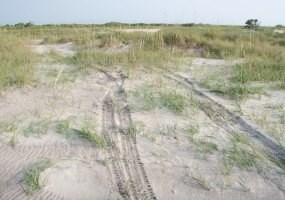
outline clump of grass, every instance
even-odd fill
[[[122,130],[125,134],[126,136],[133,137],[137,137],[135,136],[144,132],[145,126],[142,122],[136,122],[132,124],[129,128]]]
[[[269,160],[269,159],[266,153],[251,142],[249,138],[241,134],[234,134],[231,138],[231,145],[229,149],[225,150],[224,149],[223,155],[224,153],[224,159],[223,157],[224,164],[225,174],[229,174],[229,173],[234,165],[243,169],[249,169],[254,167],[257,168],[259,163],[267,164]]]
[[[195,145],[197,151],[204,154],[211,153],[218,150],[218,146],[214,143],[207,141],[203,141],[200,139],[196,137],[200,130],[199,126],[194,126],[190,124],[186,130],[188,138],[191,143]]]
[[[210,191],[211,189],[211,187],[210,186],[204,178],[192,175],[193,184],[197,186],[197,187],[207,191]]]
[[[156,141],[157,137],[158,136],[156,132],[149,130],[148,130],[144,132],[143,135],[143,136],[149,140],[149,141],[154,142]]]
[[[223,160],[222,171],[224,175],[229,176],[231,173],[233,169],[234,165],[234,161],[230,159],[227,159],[226,154],[227,154],[225,150],[223,152]]]
[[[12,137],[10,141],[11,146],[14,148],[16,145],[18,141],[18,133],[16,132],[14,132]]]
[[[40,176],[42,172],[46,171],[45,170],[53,165],[53,162],[50,160],[42,160],[44,161],[37,162],[37,163],[33,165],[33,167],[24,174],[24,178],[25,184],[24,190],[27,195],[31,195],[36,191],[40,190],[43,186],[43,184],[40,180]]]
[[[162,135],[171,135],[176,136],[177,134],[177,123],[167,123],[165,124],[161,124],[160,127],[160,131]]]
[[[103,138],[98,132],[94,126],[89,122],[85,122],[81,128],[78,132],[81,137],[85,138],[96,145],[101,148],[105,148],[106,146],[106,144]]]
[[[284,82],[285,78],[285,62],[282,57],[277,56],[277,57],[274,55],[268,58],[262,59],[261,58],[248,60],[248,61],[242,64],[238,64],[235,68],[236,74],[236,80],[242,83],[246,83],[252,81],[260,81],[264,82],[275,81],[279,81]]]
[[[0,133],[7,132],[7,133],[11,133],[13,134],[11,138],[10,143],[13,148],[16,146],[18,139],[18,127],[16,122],[14,121],[1,121],[0,124]]]
[[[189,124],[187,128],[187,133],[189,137],[190,140],[194,140],[194,136],[199,133],[200,129],[198,125],[196,126]]]
[[[241,84],[237,83],[235,84],[231,84],[227,87],[225,88],[223,92],[227,95],[234,98],[234,99],[241,100],[246,98],[250,95],[256,94],[260,94],[262,93],[262,89],[261,87],[251,86],[245,84]]]
[[[29,125],[29,126],[25,128],[23,132],[26,137],[30,135],[30,134],[43,135],[47,134],[47,133],[49,129],[50,123],[51,123],[49,119],[38,119],[40,120],[32,121]]]
[[[66,119],[58,121],[57,126],[56,124],[56,129],[58,133],[65,134],[69,131],[70,127],[70,121],[69,119]]]
[[[13,133],[17,131],[18,127],[16,123],[17,122],[7,121],[1,121],[0,124],[0,133],[5,132]]]
[[[187,106],[187,101],[185,96],[180,94],[176,91],[164,91],[160,93],[160,101],[163,106],[167,108],[173,112],[178,114],[182,114],[185,110]]]
[[[140,109],[148,111],[153,109],[157,107],[158,107],[159,104],[158,103],[157,98],[154,91],[153,90],[150,86],[145,86],[143,87],[138,89],[133,92],[133,94],[137,99],[142,100],[142,104],[143,104],[141,108]]]

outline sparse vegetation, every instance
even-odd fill
[[[49,133],[61,138],[60,134],[71,135],[73,139],[85,138],[81,141],[106,150],[108,137],[96,125],[96,120],[103,120],[103,131],[111,126],[120,140],[135,138],[140,142],[139,151],[146,150],[142,156],[152,156],[147,164],[157,170],[162,167],[164,171],[175,169],[180,176],[186,170],[191,168],[194,172],[184,177],[193,186],[207,191],[214,190],[222,184],[217,183],[222,178],[236,181],[234,185],[245,192],[250,192],[255,189],[238,173],[262,176],[280,176],[280,169],[285,170],[284,164],[259,146],[259,138],[248,138],[241,128],[249,119],[254,122],[252,128],[258,127],[274,143],[282,148],[284,141],[283,133],[285,121],[284,104],[279,101],[267,101],[266,108],[251,118],[249,112],[256,108],[255,103],[266,98],[270,99],[271,90],[277,90],[274,99],[285,87],[285,52],[284,33],[276,35],[270,27],[257,27],[257,20],[248,20],[248,30],[235,26],[218,26],[189,24],[179,25],[148,25],[160,29],[155,32],[126,32],[123,28],[131,28],[127,24],[86,25],[36,26],[32,24],[20,23],[14,26],[0,27],[0,98],[6,100],[5,90],[12,86],[20,87],[33,82],[32,87],[28,87],[27,91],[45,89],[48,94],[36,94],[36,100],[47,97],[46,101],[37,103],[37,109],[21,124],[11,121],[0,122],[0,141],[14,147],[22,137],[17,138],[22,132],[25,136],[34,135],[39,136]],[[126,147],[119,146],[130,141],[113,144],[111,138],[112,151],[106,160],[112,160],[105,165],[122,162],[113,168],[117,174],[126,174],[130,181],[121,180],[123,190],[130,191],[137,187],[131,179],[135,173],[121,170],[133,170],[127,161],[129,151],[134,150],[136,146]],[[25,185],[24,190],[29,196],[43,187],[40,177],[41,173],[53,164],[51,160],[46,160],[37,163],[24,174]],[[54,50],[36,57],[29,46],[34,39],[42,39],[39,45],[73,43],[76,53],[68,56],[62,56]],[[123,117],[118,114],[117,106],[126,103],[119,100],[131,102],[132,106],[136,121],[127,129]],[[193,92],[190,88],[183,87],[183,77],[180,84],[166,76],[165,72],[170,73],[177,72],[173,79],[179,75],[193,80],[193,87],[200,91]],[[221,170],[222,174],[217,171],[215,185],[205,169],[205,176],[197,175],[200,165],[209,166],[210,170]],[[105,93],[112,96],[111,107],[99,105]],[[129,80],[120,81],[118,69],[127,72]],[[81,122],[82,113],[92,116],[92,121],[87,119]],[[71,114],[83,124],[77,123],[73,119],[62,117]],[[104,125],[105,120],[112,116],[112,125]],[[149,141],[143,139],[140,135],[153,142],[150,150],[146,148]],[[116,87],[126,91],[118,95]],[[232,133],[228,130],[242,130],[241,133]],[[7,102],[14,91],[8,91]],[[276,184],[279,189],[278,180],[273,180],[271,184]],[[205,94],[214,100],[207,102]],[[12,152],[22,148],[22,142]],[[194,61],[203,60],[194,67]],[[24,112],[20,105],[19,112],[26,113],[30,108]],[[85,83],[81,76],[88,76]],[[43,76],[45,81],[36,83]],[[238,123],[240,118],[245,118],[244,122]],[[23,143],[28,143],[28,138],[24,138]],[[18,115],[18,110],[10,115]],[[51,118],[43,118],[49,113]],[[53,123],[51,119],[61,119]],[[134,29],[147,26],[139,25]],[[239,116],[231,115],[228,110]],[[204,61],[210,61],[209,67]],[[92,97],[90,91],[97,94]],[[144,169],[142,165],[136,169]],[[103,115],[97,114],[103,110]],[[47,45],[52,46],[65,46],[63,45]],[[266,169],[271,170],[267,175]],[[249,98],[253,102],[246,102]],[[225,103],[230,104],[219,107]],[[84,154],[84,159],[89,159]],[[57,109],[63,105],[63,109]],[[135,156],[138,162],[140,158]],[[157,140],[161,136],[161,141]],[[123,152],[123,156],[118,154]],[[139,193],[137,189],[134,193]]]
[[[44,118],[43,119],[39,119],[31,122],[30,123],[26,128],[24,128],[23,132],[26,137],[30,136],[28,135],[34,134],[39,136],[47,134],[51,123],[50,119]]]
[[[62,134],[66,134],[70,129],[70,119],[66,119],[58,121],[57,125],[56,126],[57,132]]]
[[[145,111],[151,110],[159,106],[157,99],[157,96],[151,87],[147,86],[146,86],[144,87],[143,87],[134,91],[133,94],[137,99],[141,99],[142,101],[142,106],[138,109],[147,110]]]
[[[199,126],[194,126],[196,125],[189,124],[188,128],[186,130],[187,135],[190,142],[195,145],[196,150],[202,154],[213,153],[213,152],[218,150],[218,146],[214,143],[209,141],[204,140],[203,141],[201,137],[200,139],[198,136],[200,130]]]
[[[231,145],[229,149],[224,150],[223,155],[224,153],[224,174],[228,175],[234,166],[236,166],[245,169],[249,169],[254,167],[257,168],[261,165],[263,164],[267,165],[269,163],[270,159],[266,153],[261,149],[257,146],[253,144],[249,138],[244,135],[236,133],[231,138]]]
[[[174,113],[181,114],[184,112],[187,105],[187,101],[185,97],[186,96],[184,96],[180,94],[175,91],[165,91],[160,93],[160,100],[163,106],[174,112]]]
[[[80,130],[77,130],[80,136],[88,140],[93,143],[97,146],[101,148],[105,148],[106,146],[106,144],[103,138],[100,133],[99,134],[97,130],[89,121],[85,121]]]
[[[53,164],[52,160],[44,160],[36,163],[32,166],[32,168],[27,171],[26,172],[24,175],[24,179],[25,183],[24,190],[27,195],[31,195],[35,192],[39,190],[43,187],[43,180],[41,180],[40,176],[42,172],[43,172],[48,168],[52,166]]]
[[[12,147],[14,148],[16,145],[18,141],[17,142],[18,138],[17,140],[18,134],[17,132],[14,132],[10,142]]]

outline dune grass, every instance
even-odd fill
[[[25,28],[1,28],[0,33],[1,37],[0,50],[1,61],[0,88],[16,85],[20,86],[25,84],[31,80],[33,70],[32,65],[35,57],[25,48],[26,39],[43,39],[42,44],[51,43],[58,43],[73,42],[76,46],[78,53],[71,58],[64,61],[77,67],[81,70],[91,69],[99,66],[104,67],[123,66],[129,70],[139,67],[151,68],[160,67],[174,67],[179,59],[191,56],[188,51],[190,49],[201,49],[201,56],[208,58],[243,58],[245,62],[236,66],[233,71],[234,81],[233,87],[228,87],[226,93],[237,96],[246,96],[249,91],[247,86],[251,81],[273,82],[281,89],[285,89],[285,48],[284,44],[285,34],[273,35],[273,28],[267,27],[261,27],[255,31],[249,31],[237,26],[223,26],[195,25],[188,27],[178,26],[160,26],[151,28],[158,28],[161,30],[155,33],[137,32],[132,32],[128,33],[120,30],[128,27],[124,26],[119,29],[118,26],[73,25],[52,26],[36,26]],[[149,28],[147,25],[135,26],[135,28]]]
[[[89,121],[84,121],[84,122],[82,126],[79,130],[77,130],[79,135],[84,138],[95,144],[97,146],[101,148],[105,148],[106,146],[106,144],[102,135],[98,132],[96,127]]]
[[[33,67],[35,59],[34,55],[29,49],[26,45],[27,43],[27,38],[19,37],[8,32],[0,29],[0,72],[1,70],[0,77],[0,90],[12,86],[22,86],[28,83],[32,80],[33,71]]]
[[[25,185],[24,190],[27,195],[31,195],[35,192],[39,190],[43,187],[43,182],[41,182],[40,177],[41,173],[45,171],[45,170],[53,165],[53,162],[50,160],[43,160],[36,163],[32,166],[32,168],[25,172],[24,177]]]

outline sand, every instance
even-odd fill
[[[195,95],[192,89],[185,84],[179,84],[169,77],[162,77],[160,73],[149,74],[139,69],[128,77],[119,66],[117,71],[92,71],[87,75],[78,74],[72,82],[60,82],[65,76],[59,77],[59,82],[55,84],[57,76],[45,76],[51,67],[58,73],[62,68],[64,72],[72,71],[72,66],[61,64],[39,63],[37,67],[40,78],[35,85],[22,88],[12,88],[2,93],[0,97],[0,116],[1,122],[16,126],[14,133],[5,128],[0,135],[0,200],[15,199],[128,199],[224,199],[284,199],[285,183],[284,172],[274,166],[269,166],[260,171],[253,169],[247,170],[234,167],[230,175],[223,175],[222,150],[228,148],[232,129],[239,130],[239,126],[231,126],[231,120],[218,118],[214,120],[209,117],[209,113],[199,107],[195,110],[188,113],[179,115],[160,107],[150,110],[143,110],[135,109],[140,103],[134,95],[134,91],[150,83],[156,83],[161,77],[163,82],[163,88],[177,88],[182,93]],[[272,95],[259,98],[253,97],[241,104],[244,113],[241,117],[256,130],[269,137],[277,145],[276,140],[268,134],[249,114],[255,111],[268,113],[268,119],[274,121],[278,111],[271,109],[270,105],[282,103],[284,97],[284,91],[268,91]],[[40,175],[40,182],[44,184],[40,190],[29,196],[22,190],[26,186],[24,178],[25,172],[31,168],[34,164],[43,159],[49,159],[53,160],[53,165],[45,170]],[[76,131],[82,127],[82,122],[91,122],[97,129],[107,143],[108,148],[102,149],[86,139],[79,137]],[[186,130],[189,124],[198,125],[200,131],[197,137],[201,140],[211,142],[217,145],[218,150],[208,154],[197,151],[197,147],[189,141]],[[196,59],[177,75],[193,79],[191,69],[204,68],[218,68],[224,65],[232,65],[230,61],[205,59]],[[69,57],[75,53],[72,43],[58,45],[45,45],[35,44],[34,49],[40,54],[45,54],[52,50]],[[220,96],[208,91],[197,84],[197,89],[204,94],[208,95],[214,102],[220,103],[231,112],[235,114],[233,102]],[[58,133],[56,126],[59,120],[70,119],[70,130],[67,134]],[[47,132],[41,133],[27,128],[32,122],[47,122]],[[123,134],[137,123],[143,124],[143,130],[138,132],[135,138]],[[11,142],[16,131],[17,134],[15,147],[11,147]],[[23,133],[23,129],[29,132],[27,136]],[[218,120],[224,120],[221,125]],[[175,125],[175,131],[171,128]]]

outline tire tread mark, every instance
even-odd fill
[[[215,101],[207,95],[195,87],[195,84],[189,79],[175,73],[168,71],[165,75],[165,77],[185,86],[193,91],[197,96],[200,103],[200,109],[204,111],[205,114],[211,118],[214,113],[219,113],[215,117],[216,123],[222,128],[231,134],[240,131],[248,134],[257,141],[264,147],[267,149],[270,154],[277,158],[283,163],[285,163],[285,149],[276,143],[259,131],[254,128],[250,125],[243,119],[230,111],[227,108]]]
[[[103,137],[109,147],[109,155],[112,159],[111,165],[111,169],[121,195],[125,199],[146,199],[148,200],[156,198],[149,181],[139,156],[138,150],[136,146],[136,136],[131,137],[127,135],[125,131],[132,127],[132,121],[129,107],[127,103],[127,96],[124,90],[117,85],[117,87],[109,92],[105,97],[102,103],[102,108],[103,116],[102,123]],[[116,126],[115,119],[115,114],[117,114],[119,121],[119,127]],[[116,78],[112,78],[112,80],[116,80]],[[115,98],[116,105],[114,102]]]

